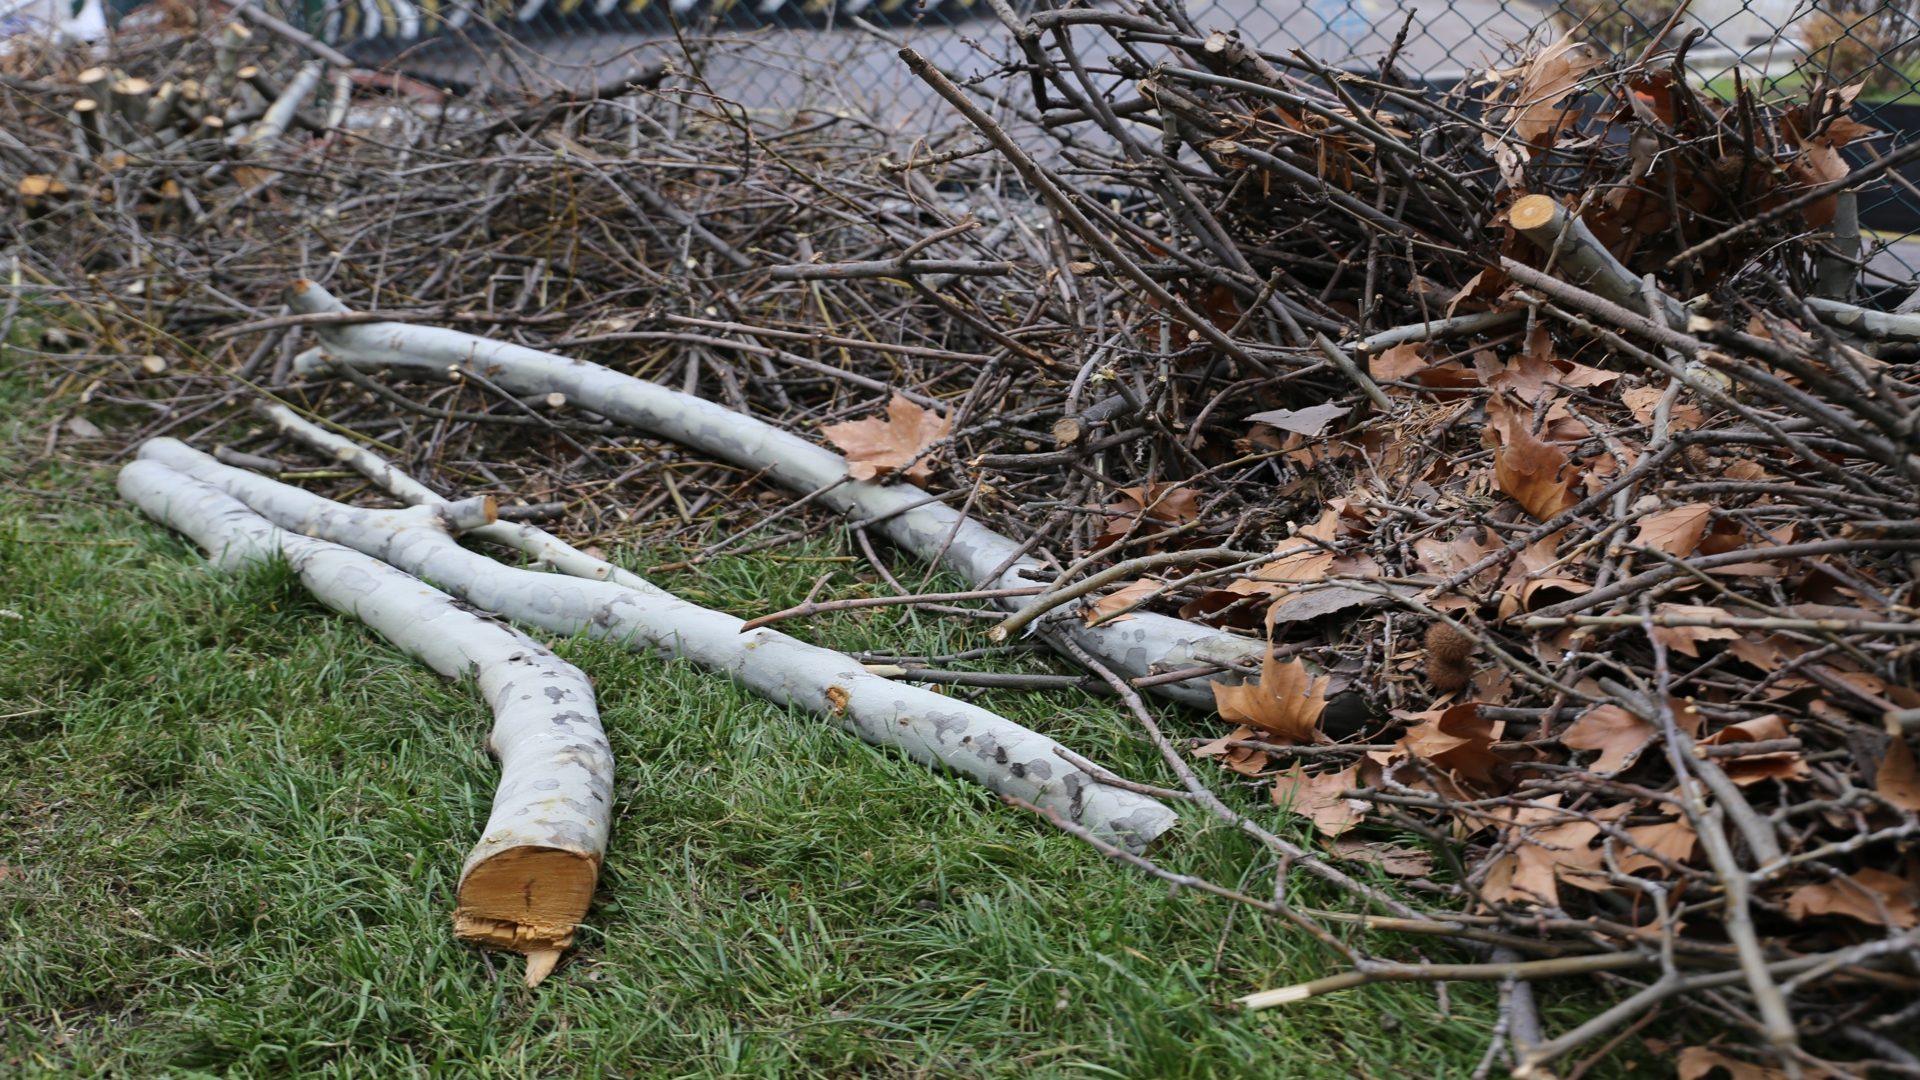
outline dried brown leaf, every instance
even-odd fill
[[[1896,735],[1891,740],[1886,753],[1879,763],[1876,777],[1875,790],[1882,798],[1907,811],[1920,812],[1920,769],[1916,768],[1915,753],[1903,737]]]
[[[1578,472],[1565,452],[1539,439],[1529,428],[1530,413],[1513,407],[1497,395],[1488,402],[1488,424],[1483,434],[1486,443],[1495,449],[1495,476],[1501,490],[1514,499],[1536,520],[1546,521],[1580,501],[1572,489],[1578,480]]]
[[[1724,1070],[1729,1080],[1789,1080],[1785,1071],[1735,1058],[1705,1047],[1687,1047],[1680,1053],[1677,1066],[1678,1080],[1707,1080],[1717,1069]]]
[[[906,464],[949,433],[949,420],[895,393],[887,407],[887,420],[873,418],[830,425],[821,428],[822,434],[846,455],[849,465],[849,476],[856,480],[872,480],[905,468],[906,479],[923,486],[932,476],[932,466],[924,458],[908,468]]]
[[[1785,751],[1777,753],[1753,755],[1723,759],[1722,766],[1729,778],[1739,785],[1745,786],[1771,779],[1786,781],[1804,780],[1812,774],[1800,751]],[[1701,740],[1704,745],[1725,745],[1743,742],[1757,742],[1788,738],[1792,734],[1784,718],[1771,714],[1730,725]]]
[[[1613,773],[1632,766],[1646,746],[1653,740],[1656,730],[1652,725],[1615,705],[1601,704],[1582,714],[1561,736],[1561,744],[1574,749],[1599,751],[1599,757],[1588,766],[1594,772]]]
[[[1577,86],[1582,77],[1605,62],[1605,54],[1596,46],[1576,40],[1572,32],[1543,49],[1526,65],[1514,106],[1507,115],[1516,135],[1524,142],[1534,143],[1542,137],[1556,133],[1563,120],[1561,103]]]
[[[1104,547],[1121,540],[1134,528],[1136,521],[1156,526],[1148,531],[1193,521],[1199,514],[1198,495],[1194,489],[1180,484],[1150,484],[1115,489],[1116,500],[1107,507],[1106,525],[1095,541],[1095,547]]]
[[[1148,596],[1165,587],[1165,583],[1156,579],[1142,578],[1129,583],[1103,596],[1089,606],[1082,614],[1088,624],[1099,622],[1117,623],[1130,620],[1133,616],[1129,614],[1118,614]]]
[[[1229,584],[1229,591],[1245,594],[1285,595],[1288,585],[1320,583],[1326,579],[1338,555],[1320,546],[1335,540],[1340,528],[1340,509],[1329,505],[1315,522],[1296,531],[1294,535],[1281,542],[1278,550],[1292,552],[1261,567],[1248,577]]]
[[[1370,842],[1342,839],[1336,839],[1330,845],[1333,853],[1342,860],[1375,866],[1391,875],[1403,877],[1422,877],[1431,873],[1433,865],[1433,853],[1422,849],[1403,847],[1383,842]]]
[[[1813,915],[1839,915],[1872,925],[1911,928],[1920,923],[1920,908],[1916,908],[1912,886],[1905,878],[1879,869],[1864,868],[1852,874],[1800,887],[1787,896],[1786,911],[1791,918],[1802,921]]]
[[[1373,378],[1383,381],[1409,381],[1430,366],[1423,344],[1415,342],[1393,346],[1370,358],[1368,363],[1369,373]]]
[[[1598,825],[1560,812],[1557,808],[1561,797],[1557,794],[1538,801],[1538,805],[1524,807],[1511,811],[1511,825],[1503,831],[1503,839],[1513,846],[1492,863],[1480,893],[1488,903],[1534,903],[1553,908],[1559,905],[1558,885],[1563,878],[1592,876],[1602,864],[1603,854],[1590,846],[1601,830]]]
[[[1292,743],[1309,743],[1321,740],[1318,725],[1325,706],[1328,677],[1316,678],[1302,661],[1295,658],[1281,663],[1269,651],[1257,681],[1230,686],[1216,682],[1212,684],[1218,710],[1224,719],[1253,726],[1274,737]]]
[[[1504,727],[1502,723],[1480,718],[1478,702],[1468,701],[1440,710],[1401,716],[1406,719],[1419,719],[1396,744],[1400,750],[1456,774],[1465,781],[1480,785],[1490,785],[1507,761],[1491,749]]]
[[[1270,794],[1274,803],[1292,813],[1310,818],[1319,832],[1329,836],[1338,836],[1361,822],[1369,808],[1369,804],[1361,800],[1346,798],[1343,793],[1358,786],[1358,763],[1338,772],[1307,776],[1300,765],[1277,778]]]
[[[1229,746],[1230,742],[1257,740],[1260,733],[1242,724],[1229,734],[1194,748],[1191,752],[1194,757],[1218,757],[1222,766],[1234,772],[1249,776],[1258,776],[1264,772],[1270,760],[1270,755],[1265,751],[1243,746]]]
[[[1660,387],[1629,387],[1621,392],[1621,399],[1638,422],[1643,425],[1651,425],[1655,419],[1656,407],[1665,393]],[[1671,430],[1688,430],[1700,427],[1705,422],[1703,413],[1697,405],[1683,403],[1675,406],[1670,413],[1669,426]]]
[[[1622,872],[1631,873],[1641,869],[1656,869],[1663,875],[1668,872],[1662,858],[1678,865],[1685,865],[1691,860],[1697,843],[1697,833],[1689,821],[1683,817],[1671,822],[1629,827],[1625,832],[1637,850],[1622,853],[1618,860]]]
[[[1680,557],[1692,556],[1706,532],[1713,508],[1707,503],[1690,503],[1646,516],[1638,522],[1634,543]]]
[[[1711,640],[1739,640],[1742,634],[1737,630],[1724,627],[1696,626],[1656,626],[1652,627],[1652,636],[1669,648],[1690,657],[1699,658],[1699,643]],[[1728,615],[1723,609],[1709,606],[1662,603],[1654,607],[1655,616],[1709,618]]]

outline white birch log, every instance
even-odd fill
[[[1920,314],[1889,313],[1865,309],[1854,305],[1826,299],[1807,299],[1808,306],[1822,321],[1872,340],[1903,344],[1920,343]]]
[[[445,516],[428,506],[393,510],[358,509],[228,466],[175,440],[162,438],[145,443],[139,455],[219,487],[283,528],[345,544],[447,589],[475,606],[559,634],[587,633],[722,672],[764,697],[833,718],[867,742],[900,749],[919,763],[949,767],[995,791],[1056,812],[1137,853],[1177,821],[1171,810],[1147,796],[1104,783],[1053,740],[986,710],[926,689],[876,676],[845,654],[810,645],[768,628],[741,633],[742,620],[685,602],[653,586],[638,590],[611,582],[510,568],[464,548],[447,532]]]
[[[437,506],[449,501],[386,461],[345,437],[327,431],[303,419],[282,404],[263,404],[257,411],[283,434],[314,448],[353,469],[393,496],[411,505]],[[571,576],[615,582],[642,591],[659,591],[654,585],[635,574],[576,549],[536,526],[497,520],[463,534],[522,552],[537,562]]]
[[[450,679],[473,675],[496,720],[487,744],[501,763],[500,783],[481,839],[465,859],[460,876],[454,922],[458,937],[529,954],[528,983],[534,985],[549,972],[589,906],[605,850],[612,800],[612,759],[587,676],[524,634],[461,608],[451,597],[369,555],[339,545],[285,532],[229,494],[158,461],[144,458],[121,469],[119,491],[149,516],[196,541],[224,569],[285,557],[312,594],[330,608],[358,618],[406,653]]]
[[[875,526],[897,546],[925,560],[935,557],[980,589],[1017,588],[1050,581],[1053,574],[1035,558],[1014,558],[1018,544],[941,503],[918,505],[926,496],[917,487],[844,481],[847,461],[832,451],[731,409],[590,363],[441,328],[386,322],[316,326],[325,354],[305,354],[295,362],[302,375],[323,375],[329,362],[361,369],[391,368],[445,378],[450,371],[477,372],[515,394],[563,393],[570,402],[614,421],[699,450],[768,477],[790,490],[808,493],[832,487],[814,500],[839,512],[864,518],[885,518]],[[1264,655],[1264,642],[1149,612],[1089,628],[1076,619],[1045,625],[1042,637],[1065,634],[1121,674],[1134,678],[1210,663],[1252,668]],[[303,281],[295,284],[288,302],[300,313],[345,312],[347,308],[318,285]],[[1197,679],[1152,686],[1154,693],[1210,710],[1215,702],[1208,681]],[[1020,600],[999,602],[1012,611]]]

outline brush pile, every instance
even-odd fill
[[[1913,158],[1849,117],[1850,90],[1816,84],[1804,102],[1714,101],[1695,89],[1678,52],[1614,58],[1564,39],[1448,92],[1259,51],[1165,3],[1005,14],[1006,78],[959,79],[905,49],[901,60],[953,109],[953,128],[910,140],[844,115],[756,119],[669,63],[651,82],[534,101],[455,100],[387,76],[332,79],[295,46],[190,29],[121,57],[104,99],[75,60],[51,57],[0,85],[0,183],[21,194],[0,232],[13,289],[4,319],[47,327],[47,343],[15,353],[81,408],[47,440],[82,452],[189,434],[224,458],[342,495],[359,490],[242,406],[258,390],[384,448],[440,493],[500,493],[504,516],[546,519],[581,542],[683,546],[678,568],[822,534],[844,535],[871,596],[979,621],[979,648],[943,658],[866,655],[871,671],[909,682],[1117,693],[1165,754],[1169,787],[1103,780],[1231,824],[1278,858],[1280,878],[1234,888],[1181,875],[1177,831],[1146,856],[1050,811],[1054,822],[1145,871],[1283,919],[1324,944],[1343,973],[1243,999],[1264,1008],[1376,980],[1497,980],[1506,1008],[1486,1058],[1535,1076],[1583,1069],[1658,1016],[1692,1015],[1724,1035],[1675,1051],[1681,1076],[1920,1075],[1920,771],[1914,580],[1920,553],[1920,316],[1887,314],[1914,284],[1868,268],[1853,200]],[[1543,1031],[1529,985],[1568,974],[1604,982],[1618,1003],[1564,1032]],[[114,86],[184,86],[257,86],[255,109],[159,111],[156,90],[123,108]],[[882,539],[971,579],[973,593],[916,594]],[[1367,928],[1445,939],[1461,963],[1400,964]],[[1074,674],[1033,676],[984,669],[1045,643]],[[731,410],[735,424],[689,424],[670,389]],[[852,479],[808,479],[824,449]],[[1009,542],[986,559],[962,520]],[[1219,713],[1162,711],[1142,689]],[[659,404],[621,404],[643,379]]]

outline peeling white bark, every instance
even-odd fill
[[[139,455],[213,484],[283,528],[347,545],[445,588],[478,607],[558,634],[588,633],[723,672],[764,697],[831,717],[868,742],[900,749],[916,761],[946,766],[1000,793],[1052,810],[1137,853],[1176,822],[1173,812],[1149,797],[1108,785],[1061,754],[1058,742],[975,706],[928,690],[873,675],[851,658],[765,628],[742,634],[742,620],[688,603],[650,585],[643,589],[508,567],[459,546],[434,509],[374,510],[353,508],[218,462],[172,439],[152,439]]]
[[[444,377],[451,371],[474,371],[518,394],[563,393],[570,402],[609,419],[697,449],[766,476],[790,490],[806,493],[828,487],[847,476],[846,460],[830,450],[731,409],[587,362],[441,328],[391,322],[315,326],[326,354],[302,356],[295,366],[301,374],[322,375],[329,360],[362,368],[386,367]],[[1019,549],[1013,541],[939,503],[915,506],[925,494],[911,487],[846,481],[817,497],[816,502],[859,518],[886,517],[876,527],[897,546],[925,560],[936,557],[979,589],[1015,588],[1051,581],[1052,573],[1036,559],[1021,558],[996,577],[993,573]],[[1264,656],[1263,642],[1166,616],[1138,612],[1127,620],[1087,628],[1076,620],[1048,623],[1041,636],[1064,634],[1126,677],[1135,678],[1212,662],[1252,667]],[[301,313],[345,312],[347,308],[316,284],[297,282],[288,302]],[[1214,707],[1212,689],[1204,678],[1151,687],[1155,693],[1206,709]],[[1018,607],[1017,597],[1001,606]]]
[[[369,555],[329,542],[285,532],[232,496],[157,460],[143,459],[124,466],[117,479],[120,493],[154,519],[192,538],[223,569],[264,562],[283,555],[312,594],[330,608],[355,617],[434,671],[453,679],[473,675],[496,720],[487,744],[500,761],[500,782],[482,838],[464,861],[454,924],[458,936],[530,954],[529,980],[551,969],[551,955],[566,947],[589,905],[608,837],[612,792],[612,759],[587,676],[523,633],[465,610],[447,595]],[[413,512],[441,527],[434,510]]]

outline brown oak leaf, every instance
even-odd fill
[[[1678,1080],[1708,1080],[1716,1069],[1724,1070],[1729,1080],[1787,1080],[1788,1075],[1785,1071],[1735,1058],[1706,1047],[1686,1047],[1678,1057],[1677,1072]]]
[[[1789,751],[1722,759],[1722,768],[1737,785],[1745,786],[1769,779],[1788,781],[1803,780],[1812,774],[1800,751]],[[1776,740],[1790,737],[1791,733],[1785,720],[1777,715],[1771,714],[1730,725],[1701,740],[1704,745],[1719,745]]]
[[[1562,878],[1590,876],[1601,867],[1603,855],[1589,845],[1601,832],[1599,826],[1557,810],[1561,796],[1556,794],[1540,800],[1536,804],[1510,811],[1512,824],[1505,830],[1504,839],[1513,847],[1494,861],[1480,891],[1488,903],[1512,902],[1535,903],[1550,907],[1559,906],[1558,886]]]
[[[896,393],[887,406],[887,420],[873,418],[830,425],[821,428],[822,434],[847,455],[849,476],[855,480],[872,480],[904,468],[906,479],[923,486],[932,476],[932,465],[924,458],[907,467],[910,461],[948,434],[950,421]]]
[[[1479,717],[1479,702],[1469,701],[1431,712],[1395,715],[1420,722],[1409,728],[1397,745],[1399,750],[1456,774],[1465,781],[1481,785],[1491,784],[1507,761],[1491,749],[1504,727],[1503,723]]]
[[[1104,528],[1094,542],[1096,547],[1105,547],[1124,539],[1139,522],[1141,532],[1153,532],[1170,525],[1180,525],[1194,520],[1199,514],[1198,496],[1194,489],[1178,484],[1149,484],[1115,489],[1116,500],[1108,506]]]
[[[1648,868],[1659,870],[1663,877],[1668,870],[1661,857],[1676,865],[1686,865],[1692,858],[1697,842],[1697,833],[1689,821],[1683,816],[1674,821],[1626,828],[1625,832],[1637,850],[1626,852],[1619,857],[1619,867],[1625,874]]]
[[[1669,648],[1690,657],[1700,657],[1699,643],[1711,640],[1739,640],[1742,635],[1738,630],[1725,627],[1701,626],[1656,626],[1652,628],[1652,636]],[[1663,603],[1655,606],[1654,615],[1676,621],[1691,619],[1709,619],[1728,616],[1721,608],[1709,606]]]
[[[1249,776],[1258,776],[1264,772],[1271,756],[1265,751],[1243,746],[1229,746],[1230,742],[1257,740],[1261,733],[1243,724],[1229,734],[1195,748],[1190,752],[1195,757],[1218,757],[1222,766],[1234,772]]]

